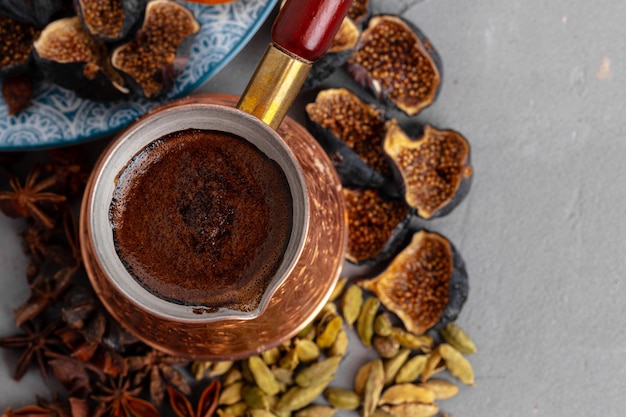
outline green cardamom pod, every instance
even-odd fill
[[[434,392],[424,387],[409,383],[404,383],[391,386],[384,391],[381,396],[379,401],[379,405],[386,404],[394,405],[401,404],[418,402],[428,404],[435,402],[435,396]]]
[[[267,395],[274,395],[280,392],[281,387],[274,375],[260,356],[251,356],[248,360],[248,365],[254,379],[258,387],[264,391]]]
[[[336,408],[344,410],[354,410],[359,407],[361,401],[359,396],[353,391],[345,389],[339,388],[327,388],[324,392],[324,397],[329,404]]]
[[[374,332],[374,321],[378,310],[380,306],[380,301],[375,297],[369,297],[364,302],[357,320],[357,332],[363,344],[367,347],[371,347],[371,342]]]
[[[460,352],[464,354],[472,354],[477,351],[476,347],[474,343],[467,333],[459,326],[455,322],[449,323],[440,330],[440,334],[445,341],[456,349]]]
[[[375,411],[385,384],[385,373],[383,363],[381,359],[376,359],[371,362],[363,391],[363,402],[362,417],[370,417]]]
[[[319,383],[319,381],[333,378],[343,357],[339,356],[332,356],[312,364],[298,372],[295,377],[295,383],[301,387],[308,387]]]
[[[351,284],[346,290],[341,301],[342,313],[345,321],[348,327],[352,328],[354,323],[357,319],[360,313],[363,303],[363,299],[362,290],[357,284]]]
[[[426,364],[428,357],[427,355],[416,355],[408,360],[399,370],[395,378],[395,382],[399,384],[404,383],[416,381],[422,373]]]
[[[474,375],[472,367],[469,361],[457,350],[449,344],[441,344],[438,348],[448,370],[451,374],[464,384],[470,385],[474,385]]]

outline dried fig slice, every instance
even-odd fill
[[[44,27],[69,4],[71,5],[71,0],[0,0],[0,13],[30,25],[40,28]]]
[[[361,32],[352,19],[346,17],[342,22],[327,52],[318,60],[313,63],[310,71],[302,87],[303,91],[309,90],[318,86],[321,82],[327,78],[346,62],[351,55],[360,37]]]
[[[0,38],[3,42],[0,42],[0,76],[11,76],[30,71],[32,66],[32,58],[33,42],[40,35],[40,30],[30,24],[24,23],[10,17],[0,14]]]
[[[173,85],[175,79],[189,55],[192,42],[194,37],[200,30],[200,24],[191,11],[182,5],[171,0],[153,0],[146,5],[144,20],[140,28],[133,39],[115,48],[111,57],[112,64],[122,75],[133,92],[148,99],[156,99],[167,93]]]
[[[146,5],[147,0],[74,0],[74,5],[77,15],[79,16],[84,27],[90,34],[106,42],[113,42],[121,40],[127,37],[135,28],[142,21]]]
[[[111,66],[108,59],[108,51],[106,45],[86,32],[77,16],[73,16],[56,20],[46,26],[39,37],[34,43],[34,55],[37,66],[46,78],[57,85],[72,90],[80,97],[101,101],[113,100],[124,96],[128,91],[123,85],[123,79]]]
[[[357,24],[359,25],[366,20],[370,16],[371,10],[371,4],[369,0],[353,0],[347,14],[347,16]]]
[[[442,216],[448,213],[461,202],[469,190],[471,183],[473,170],[470,164],[470,143],[459,133],[452,130],[439,130],[429,125],[425,126],[422,137],[413,141],[393,119],[387,122],[386,134],[383,145],[384,151],[392,163],[398,188],[401,189],[407,204],[416,209],[418,215],[425,219]]]
[[[385,136],[385,121],[384,114],[378,109],[363,102],[353,93],[345,88],[321,90],[318,94],[315,101],[305,106],[309,130],[324,148],[330,157],[344,185],[348,186],[374,188],[380,187],[394,176],[382,150],[382,143]]]
[[[410,209],[403,200],[399,199],[394,200],[386,198],[376,189],[353,189],[343,188],[343,192],[348,220],[348,247],[346,255],[347,260],[355,264],[374,264],[391,258],[405,239],[409,230],[409,225],[411,218]]]
[[[399,16],[391,15],[379,15],[370,19],[367,29],[363,33],[355,51],[346,64],[346,70],[358,83],[372,91],[377,99],[390,104],[411,116],[416,114],[433,103],[438,93],[442,79],[442,65],[438,54],[431,43],[416,26]]]
[[[468,279],[463,260],[449,240],[437,233],[421,230],[414,234],[409,244],[396,256],[382,273],[371,279],[358,281],[360,286],[375,293],[382,303],[388,310],[397,315],[407,329],[419,336],[430,329],[444,325],[456,319],[468,295]]]

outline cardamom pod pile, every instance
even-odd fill
[[[314,320],[295,337],[279,346],[244,360],[217,362],[194,362],[190,369],[197,380],[218,378],[222,388],[218,398],[216,414],[221,417],[331,417],[339,410],[354,410],[364,417],[412,417],[445,416],[439,403],[456,395],[460,390],[459,385],[474,386],[474,372],[467,357],[477,351],[473,341],[457,324],[450,322],[433,335],[427,334],[418,335],[397,324],[378,299],[347,278],[342,278],[337,284],[330,300]],[[359,342],[378,353],[374,359],[366,359],[355,373],[351,386],[337,386],[334,379],[339,372],[348,372],[340,368],[344,358],[350,351],[348,332],[355,331]]]

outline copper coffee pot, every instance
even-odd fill
[[[343,265],[346,241],[346,220],[340,181],[328,157],[320,146],[303,127],[285,115],[299,91],[313,63],[325,53],[348,10],[351,0],[288,0],[282,7],[272,28],[272,40],[241,98],[212,94],[192,96],[163,105],[145,115],[120,133],[101,156],[90,178],[81,210],[80,230],[81,244],[87,272],[96,292],[110,313],[133,334],[149,345],[174,355],[211,360],[238,359],[268,349],[292,337],[313,320],[328,299]],[[258,310],[245,313],[223,310],[207,312],[196,306],[182,306],[159,299],[141,287],[125,269],[115,252],[108,212],[118,174],[139,151],[164,135],[189,128],[224,131],[245,138],[279,164],[287,176],[294,199],[294,226],[283,264],[265,292]]]

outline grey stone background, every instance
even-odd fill
[[[462,132],[471,142],[475,178],[468,198],[448,216],[428,223],[428,227],[447,236],[458,248],[467,263],[471,288],[469,299],[458,321],[473,337],[480,351],[470,358],[476,372],[476,388],[465,387],[456,398],[442,402],[442,409],[456,416],[542,416],[555,417],[623,416],[626,409],[626,281],[626,222],[624,218],[626,163],[626,3],[612,0],[495,1],[427,0],[418,1],[374,0],[374,11],[400,13],[418,25],[430,38],[444,61],[444,83],[437,102],[418,116],[421,121]],[[15,233],[20,224],[0,215],[0,335],[12,333],[11,311],[27,293],[21,279],[25,265]],[[268,42],[269,22],[247,48],[224,70],[200,90],[240,94]],[[30,403],[35,392],[45,396],[49,388],[33,373],[18,385],[9,378],[15,357],[0,351],[0,406]],[[356,347],[342,366],[340,383],[347,383],[353,368],[370,354]]]

